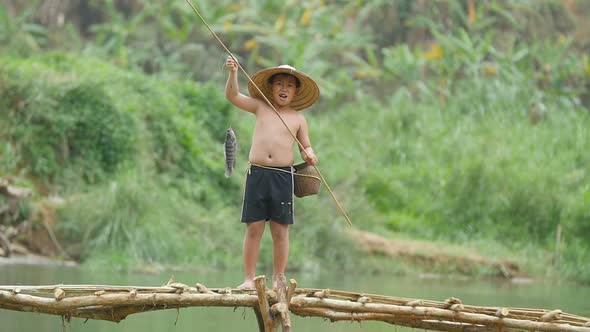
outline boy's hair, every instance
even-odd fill
[[[272,85],[274,81],[275,77],[280,76],[290,76],[294,78],[296,82],[296,88],[299,88],[301,85],[300,81],[296,76],[286,73],[278,73],[273,75],[268,79],[268,83]]]

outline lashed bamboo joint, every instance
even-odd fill
[[[535,331],[557,331],[590,332],[590,319],[566,313],[559,310],[526,309],[470,306],[455,298],[449,298],[442,302],[375,295],[324,289],[297,288],[296,280],[291,279],[288,284],[284,274],[277,278],[277,288],[272,290],[266,289],[266,277],[260,276],[255,279],[256,290],[244,290],[225,288],[208,288],[198,282],[194,287],[170,280],[164,287],[78,285],[30,286],[0,286],[0,309],[51,314],[68,318],[75,317],[113,321],[118,322],[133,314],[147,311],[204,306],[227,307],[251,307],[257,316],[259,331],[272,332],[281,327],[283,331],[289,332],[294,328],[289,314],[305,317],[321,317],[333,321],[380,321],[395,325],[441,331],[514,331],[518,330]]]

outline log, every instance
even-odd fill
[[[295,279],[290,279],[289,285],[287,293],[287,303],[290,303],[293,296],[295,294],[297,283]]]
[[[315,291],[312,296],[320,299],[322,299],[326,298],[330,296],[330,290],[328,289],[324,290]]]
[[[510,310],[506,308],[499,308],[496,312],[495,314],[496,316],[501,318],[508,317]]]
[[[561,318],[561,315],[562,311],[558,309],[548,312],[542,316],[541,316],[539,320],[543,322],[547,322],[556,320]]]
[[[118,322],[123,319],[129,314],[147,311],[194,306],[235,307],[255,307],[258,303],[258,299],[255,295],[237,294],[231,295],[209,294],[163,294],[159,293],[147,294],[138,294],[134,297],[129,296],[129,293],[112,294],[106,293],[100,296],[93,295],[69,297],[65,297],[58,301],[54,298],[34,296],[26,294],[13,294],[9,292],[0,290],[0,308],[28,312],[34,312],[75,317],[98,319]],[[108,311],[108,315],[101,315],[101,307]],[[92,312],[99,312],[95,316]]]
[[[358,304],[359,303],[367,303],[371,302],[371,298],[366,296],[362,296],[357,299]]]
[[[11,185],[9,180],[0,177],[0,193],[6,197],[12,199],[20,199],[28,197],[32,195],[32,190],[27,188],[16,187]]]
[[[298,314],[296,309],[313,307],[320,308],[328,308],[340,311],[359,313],[394,314],[418,317],[418,316],[443,320],[457,321],[474,324],[490,325],[509,328],[542,331],[561,331],[584,332],[590,332],[588,328],[571,325],[529,321],[507,318],[500,318],[483,314],[463,312],[456,312],[448,310],[436,308],[399,306],[395,305],[368,303],[363,304],[354,302],[350,302],[338,301],[330,299],[320,299],[309,297],[298,296],[292,299],[291,308],[291,312]]]
[[[464,309],[464,308],[463,304],[459,303],[457,303],[452,305],[451,305],[449,309],[456,312],[463,311]]]
[[[266,285],[266,276],[259,276],[254,279],[255,286],[257,291],[258,306],[264,323],[264,332],[272,332],[276,331],[276,323],[274,320],[270,311],[270,306],[267,298]]]
[[[589,319],[565,313],[558,310],[549,311],[540,309],[484,307],[469,306],[454,298],[441,302],[400,298],[341,291],[316,289],[297,289],[295,280],[291,280],[287,288],[285,276],[278,277],[279,286],[276,291],[266,289],[266,277],[260,276],[255,279],[256,290],[240,290],[228,288],[208,288],[200,284],[192,287],[171,280],[166,286],[155,287],[78,285],[26,286],[0,286],[0,309],[43,313],[62,316],[68,319],[74,317],[96,319],[119,322],[131,314],[149,311],[201,306],[230,307],[249,307],[255,310],[260,332],[274,332],[280,323],[286,332],[292,329],[289,313],[304,317],[308,316],[321,317],[336,321],[346,320],[351,321],[374,320],[396,325],[452,332],[465,331],[519,330],[538,331],[590,332]]]
[[[12,291],[18,287],[23,293],[45,294],[52,294],[58,287],[67,292],[68,296],[77,295],[84,295],[94,291],[104,290],[108,293],[127,292],[134,290],[139,294],[144,293],[172,293],[176,291],[174,288],[165,286],[161,287],[133,286],[93,285],[58,285],[32,286],[0,286],[0,290]],[[392,304],[402,306],[404,305],[425,307],[444,308],[448,307],[448,303],[428,300],[416,300],[405,298],[337,290],[330,290],[330,299],[336,299],[347,300],[357,302],[361,297],[366,296],[370,298],[372,303]],[[548,312],[546,310],[540,309],[518,308],[506,308],[508,318],[523,319],[538,321],[541,316]],[[464,311],[495,316],[498,311],[499,307],[490,307],[472,306],[464,304]],[[561,323],[565,322],[571,324],[581,326],[588,321],[588,318],[562,313]],[[295,283],[291,292],[291,296],[296,295],[310,296],[317,292],[323,290],[310,288],[297,288]],[[213,288],[209,289],[203,286],[203,288],[195,287],[189,289],[189,293],[197,293],[204,290],[212,294],[216,294],[221,289]],[[245,290],[231,289],[232,294],[243,294],[256,295],[256,290]],[[269,298],[269,302],[277,302],[274,298]]]
[[[324,308],[302,308],[292,310],[292,313],[301,317],[320,317],[329,319],[331,322],[342,321],[365,321],[370,320],[386,322],[393,325],[431,330],[451,332],[487,332],[498,331],[498,327],[488,327],[484,325],[472,324],[446,321],[410,319],[390,314],[360,313],[354,313],[338,311]],[[502,331],[514,331],[511,329],[505,329]]]
[[[203,285],[199,283],[196,283],[196,288],[200,293],[215,294],[214,292],[210,290],[206,287]]]
[[[289,314],[289,303],[287,299],[287,289],[286,278],[284,274],[279,274],[277,277],[277,294],[278,302],[271,307],[271,311],[279,318],[282,328],[282,332],[291,332],[291,322]]]
[[[420,306],[424,306],[424,302],[421,300],[418,299],[416,300],[409,301],[404,305],[413,307]]]

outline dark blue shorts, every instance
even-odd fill
[[[246,180],[242,211],[241,222],[248,223],[263,220],[267,221],[271,220],[283,224],[294,224],[293,191],[293,170],[291,166],[281,167],[272,166],[273,169],[251,165]]]

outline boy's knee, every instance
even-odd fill
[[[262,220],[262,222],[256,222],[247,225],[246,233],[246,237],[247,236],[251,238],[259,238],[263,235],[265,228],[265,224]]]
[[[280,224],[273,221],[271,221],[271,234],[273,238],[273,240],[283,240],[288,239],[288,225]]]

